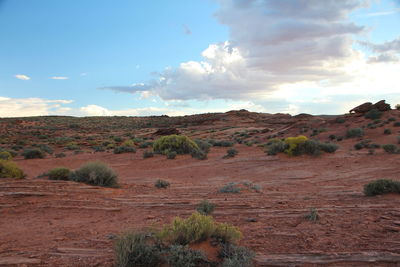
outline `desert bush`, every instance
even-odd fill
[[[175,152],[178,154],[189,154],[193,152],[194,151],[198,151],[200,150],[197,144],[189,138],[185,136],[174,135],[170,135],[168,136],[164,136],[154,142],[153,146],[153,150],[155,153],[166,154],[169,152]]]
[[[205,152],[203,153],[207,153],[209,152],[211,147],[212,147],[212,144],[204,140],[198,139],[196,139],[194,140],[196,144],[197,144],[201,151]]]
[[[11,160],[13,158],[10,152],[6,151],[1,151],[0,154],[0,160]]]
[[[369,111],[364,115],[365,118],[373,120],[380,119],[382,115],[382,112],[376,109],[373,109]]]
[[[158,240],[150,234],[146,233],[127,232],[119,236],[116,240],[114,244],[114,250],[116,261],[116,267],[130,267],[135,266],[150,267],[154,267],[159,266],[163,263],[163,259],[161,247],[158,244]]]
[[[54,168],[50,170],[47,174],[48,178],[51,180],[69,180],[71,174],[71,170],[67,168],[61,167],[57,167],[59,168]]]
[[[319,143],[319,148],[323,151],[327,153],[334,153],[339,147],[338,145],[331,143]]]
[[[216,141],[212,140],[213,141],[209,140],[211,141],[213,146],[220,147],[230,147],[234,145],[234,143],[230,141],[224,140],[214,140]]]
[[[343,118],[337,117],[335,120],[336,123],[343,123],[347,121]]]
[[[389,119],[388,117],[388,122],[391,122],[396,121],[396,118],[392,117],[390,117]]]
[[[219,266],[224,267],[249,267],[253,266],[252,261],[255,255],[255,253],[248,249],[244,247],[238,246],[231,244],[222,244],[222,247],[220,252],[219,255],[220,258],[224,259],[221,265]]]
[[[24,156],[25,159],[43,158],[45,157],[45,153],[42,150],[38,149],[27,149],[23,151],[22,156]]]
[[[123,147],[135,147],[135,144],[133,140],[127,139],[129,140],[125,140],[121,145]]]
[[[146,151],[148,150],[144,151],[143,152],[143,157],[144,159],[149,158],[154,156],[154,153],[151,151]]]
[[[77,143],[73,142],[69,142],[71,143],[67,144],[65,148],[68,150],[79,150],[80,148],[80,147]]]
[[[172,244],[186,245],[192,243],[200,242],[212,237],[218,239],[233,243],[237,242],[242,236],[241,232],[235,227],[227,224],[215,222],[211,216],[203,215],[196,212],[189,217],[185,219],[178,217],[176,217],[170,225],[165,225],[158,235],[164,240],[166,240]]]
[[[317,210],[315,208],[311,208],[309,213],[304,216],[305,218],[305,219],[309,220],[313,222],[316,222],[319,218],[319,216]]]
[[[207,200],[202,200],[204,201],[201,201],[197,208],[197,210],[200,214],[205,215],[209,215],[213,212],[215,208],[215,204],[211,203]]]
[[[173,151],[168,151],[166,154],[167,159],[175,159],[177,155],[177,152]]]
[[[241,189],[242,188],[238,187],[237,183],[231,182],[226,185],[220,188],[219,191],[221,193],[240,193]]]
[[[206,256],[200,251],[190,249],[186,244],[186,246],[180,245],[173,245],[168,249],[167,261],[169,265],[169,266],[178,267],[191,267],[200,266],[198,265],[207,261]]]
[[[115,187],[118,185],[117,180],[118,180],[117,175],[111,167],[102,162],[94,161],[96,162],[89,162],[84,164],[76,171],[72,172],[71,176],[71,180],[78,182],[86,183],[91,185],[95,185],[107,187]]]
[[[393,144],[384,144],[386,145],[382,145],[382,149],[383,148],[385,152],[392,154],[398,153],[399,151],[397,146]]]
[[[204,152],[200,150],[196,150],[192,152],[191,151],[191,156],[194,158],[201,160],[203,160],[207,159],[207,153]]]
[[[391,130],[392,129],[384,129],[384,134],[389,135],[392,133]]]
[[[364,133],[363,129],[359,128],[354,128],[347,130],[346,135],[347,138],[360,137],[361,137],[365,134]]]
[[[25,176],[24,172],[17,166],[15,162],[8,160],[0,160],[0,178],[24,178]]]
[[[284,152],[287,147],[287,146],[283,141],[277,140],[278,141],[274,141],[269,144],[268,145],[267,143],[266,150],[267,155],[277,155],[279,153]]]
[[[160,188],[166,188],[170,186],[170,183],[167,181],[160,179],[155,182],[155,187]]]
[[[66,157],[66,154],[61,152],[62,153],[59,153],[55,154],[56,159],[57,158],[61,158]]]
[[[369,183],[364,186],[364,194],[367,196],[373,196],[381,194],[390,193],[400,193],[400,182],[398,181],[389,180],[385,179],[380,179]]]
[[[226,156],[225,154],[223,158],[228,158],[235,157],[238,153],[238,151],[237,150],[233,148],[229,148],[227,151],[227,152]]]
[[[36,144],[32,145],[32,146],[37,148],[46,153],[50,154],[50,155],[54,153],[54,150],[52,148],[45,144]]]
[[[114,154],[131,153],[136,153],[136,149],[134,147],[128,146],[118,146],[114,148],[113,152]]]
[[[396,122],[392,125],[395,127],[400,127],[400,122]]]
[[[301,136],[293,137],[289,137],[284,140],[285,144],[287,145],[287,149],[285,149],[285,153],[291,156],[294,155],[294,151],[299,145],[299,144],[303,143],[308,140],[308,138],[304,136],[300,135]]]
[[[336,135],[332,134],[331,135],[330,134],[328,138],[331,140],[335,140],[336,139]]]

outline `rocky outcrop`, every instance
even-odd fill
[[[372,102],[367,102],[360,105],[350,110],[350,114],[351,113],[363,114],[373,109],[376,109],[380,111],[387,111],[391,109],[390,104],[385,103],[385,100],[381,100],[374,104],[370,103]]]

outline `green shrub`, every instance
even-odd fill
[[[336,135],[331,134],[331,136],[330,134],[328,138],[331,140],[335,140],[336,139]]]
[[[170,186],[170,183],[167,181],[160,179],[155,182],[155,187],[160,188],[166,188]]]
[[[12,161],[8,160],[0,160],[0,178],[24,178],[25,176],[24,172]]]
[[[363,129],[359,128],[352,128],[354,129],[349,129],[346,133],[346,137],[349,138],[357,137],[361,137],[365,134],[364,133]]]
[[[200,251],[190,249],[186,244],[186,246],[178,245],[173,245],[168,249],[167,261],[169,265],[169,266],[178,267],[195,267],[207,261],[206,256]]]
[[[253,266],[252,261],[255,255],[255,253],[248,249],[244,247],[234,245],[230,244],[222,244],[222,247],[220,252],[219,255],[220,258],[224,259],[221,265],[219,266],[224,267],[249,267]]]
[[[222,140],[210,140],[210,141],[213,146],[220,147],[230,147],[234,145],[234,143],[230,141]]]
[[[197,144],[189,138],[185,136],[174,135],[170,135],[168,136],[164,136],[154,142],[153,147],[153,151],[156,153],[165,154],[169,152],[175,152],[178,154],[189,154],[193,152],[194,151],[198,151],[200,150]]]
[[[386,145],[382,145],[382,149],[383,148],[385,152],[392,154],[398,153],[398,149],[396,145],[392,144],[384,144]]]
[[[266,151],[267,155],[277,155],[279,153],[284,152],[287,147],[287,146],[283,141],[277,140],[278,141],[273,141],[273,142],[266,146]]]
[[[367,196],[373,196],[381,194],[390,193],[400,193],[400,182],[391,180],[384,179],[380,179],[369,183],[364,186],[364,194]]]
[[[389,135],[392,133],[391,130],[392,129],[384,129],[384,134]]]
[[[114,244],[114,250],[116,261],[116,267],[130,267],[135,266],[150,267],[154,267],[159,266],[163,263],[163,259],[161,247],[157,244],[158,240],[149,234],[145,233],[128,232],[123,234],[117,238]]]
[[[133,140],[126,140],[120,145],[123,147],[135,147],[135,144]]]
[[[293,155],[294,151],[298,146],[299,144],[303,143],[309,139],[305,136],[301,135],[300,136],[294,137],[289,137],[284,140],[285,144],[289,147],[285,150],[285,154],[286,153],[291,156]]]
[[[185,219],[178,217],[176,217],[170,225],[166,225],[158,234],[161,238],[173,244],[186,245],[192,243],[200,242],[212,237],[232,243],[238,242],[242,236],[241,232],[235,227],[227,224],[215,222],[211,216],[203,215],[196,212],[189,217]]]
[[[400,127],[400,122],[396,122],[392,125],[395,127]]]
[[[144,151],[143,152],[143,157],[144,159],[149,158],[154,156],[154,153],[151,151],[146,151],[148,150]]]
[[[118,146],[116,147],[115,147],[113,152],[114,154],[131,153],[136,153],[136,149],[134,147],[128,146]]]
[[[27,149],[22,153],[22,157],[23,155],[25,159],[44,158],[45,157],[45,153],[42,150],[38,149]]]
[[[61,158],[66,157],[66,154],[61,152],[62,153],[59,153],[55,154],[56,159],[57,158]]]
[[[316,222],[319,218],[319,216],[317,210],[315,208],[311,208],[309,213],[304,216],[305,218],[305,219],[309,220],[313,222]]]
[[[197,144],[201,151],[205,152],[203,153],[208,153],[210,149],[212,146],[212,144],[206,141],[200,139],[196,139],[194,140],[196,144]]]
[[[360,143],[356,143],[354,146],[354,147],[356,150],[360,150],[365,147]]]
[[[168,151],[166,154],[167,159],[175,159],[177,155],[177,152],[173,151]]]
[[[235,157],[238,153],[238,151],[237,150],[233,148],[229,148],[227,151],[227,152],[226,156],[225,154],[223,158],[228,158]]]
[[[32,145],[32,146],[37,148],[42,151],[51,155],[52,153],[53,155],[54,150],[52,148],[45,144],[34,144],[36,145]]]
[[[94,162],[89,162],[81,166],[78,170],[74,171],[71,175],[71,180],[78,182],[86,183],[91,185],[95,185],[107,187],[116,187],[118,184],[117,180],[118,180],[117,174],[115,173],[113,169],[108,166],[104,163],[96,161]]]
[[[71,170],[67,168],[61,167],[57,168],[54,168],[50,170],[47,174],[48,178],[51,180],[69,180],[71,174]]]
[[[338,118],[335,119],[335,122],[338,123],[343,123],[347,121],[343,118],[338,117]]]
[[[391,122],[396,121],[396,118],[392,117],[390,117],[389,119],[388,117],[388,122]]]
[[[1,151],[0,154],[0,160],[11,160],[13,158],[10,152],[6,151]]]
[[[364,115],[365,118],[373,120],[380,119],[382,115],[382,112],[376,109],[373,109],[369,111]]]
[[[221,188],[219,190],[220,193],[240,193],[241,190],[243,190],[239,187],[238,187],[237,183],[231,182]]]
[[[319,148],[323,151],[327,153],[334,153],[339,147],[338,145],[331,143],[320,143],[319,146]]]
[[[139,148],[147,148],[152,146],[153,144],[153,142],[143,142],[139,144]]]
[[[193,151],[191,154],[192,157],[200,160],[204,160],[207,159],[207,153],[204,152],[200,150],[195,150],[197,151]]]
[[[211,203],[207,200],[204,200],[198,205],[197,210],[198,212],[203,215],[209,215],[213,212],[215,208],[215,204]]]

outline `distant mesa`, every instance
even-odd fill
[[[370,103],[372,102],[367,102],[360,105],[350,110],[350,113],[363,114],[373,109],[376,109],[380,111],[386,111],[391,110],[391,108],[390,104],[385,103],[385,100],[381,100],[374,104]]]
[[[158,129],[154,134],[155,135],[163,136],[168,135],[172,135],[174,134],[179,135],[180,133],[180,131],[178,129],[174,128],[160,128],[162,129]]]

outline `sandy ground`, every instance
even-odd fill
[[[217,205],[214,215],[217,221],[230,223],[240,228],[244,235],[240,244],[249,247],[257,253],[256,266],[400,266],[400,222],[400,195],[365,197],[362,192],[364,184],[379,178],[399,179],[399,165],[400,155],[389,155],[382,152],[369,156],[366,150],[356,151],[341,149],[334,154],[326,154],[316,158],[308,156],[288,157],[284,155],[267,156],[260,147],[251,147],[235,145],[240,154],[230,159],[221,159],[227,150],[223,148],[212,148],[207,160],[202,161],[186,156],[179,156],[174,160],[168,160],[162,156],[146,159],[142,159],[142,149],[135,154],[87,153],[60,158],[52,158],[25,160],[17,159],[17,163],[28,175],[26,180],[0,179],[0,266],[113,266],[112,238],[123,231],[148,227],[157,227],[172,220],[173,216],[187,216],[194,212],[198,203],[204,198]],[[118,172],[121,188],[115,189],[103,188],[65,181],[51,181],[35,177],[57,166],[76,168],[90,160],[102,160]],[[237,194],[219,193],[218,189],[227,183],[249,181],[262,187],[261,192],[247,190]],[[304,219],[310,208],[316,208],[320,217],[316,223]],[[172,182],[169,189],[156,189],[153,184],[158,178]]]

